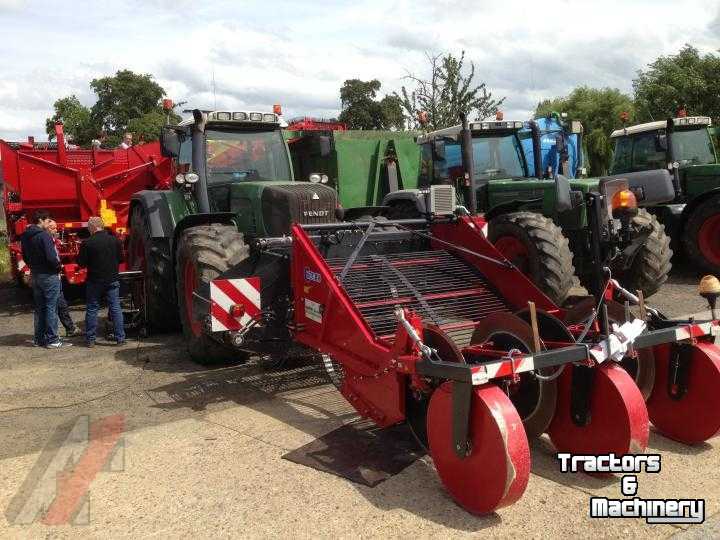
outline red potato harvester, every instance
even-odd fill
[[[159,143],[155,142],[137,145],[127,149],[105,149],[87,150],[75,148],[66,148],[62,124],[55,124],[56,144],[36,143],[31,139],[23,143],[0,142],[0,150],[5,186],[3,200],[8,234],[13,276],[18,283],[28,283],[30,272],[22,257],[19,237],[32,221],[33,213],[39,209],[48,209],[58,224],[59,238],[58,249],[63,267],[63,276],[71,285],[85,282],[85,270],[78,267],[76,261],[81,241],[86,233],[87,220],[90,216],[99,215],[124,244],[127,239],[128,211],[131,194],[144,189],[168,189],[175,174],[172,161],[162,156]]]
[[[384,427],[405,421],[429,451],[444,486],[458,504],[474,514],[485,514],[518,501],[527,485],[530,469],[528,438],[547,433],[558,452],[620,455],[645,451],[651,422],[662,435],[692,445],[713,437],[720,429],[720,350],[713,342],[718,333],[718,321],[669,320],[606,276],[598,293],[567,311],[555,305],[485,239],[482,218],[459,215],[413,220],[346,222],[293,226],[290,236],[259,239],[252,245],[258,260],[265,256],[288,266],[292,340],[321,352],[326,368],[342,394],[361,415]],[[262,304],[267,278],[261,271],[256,275],[224,276],[211,282],[211,315],[205,326],[233,336],[235,346],[247,348],[245,341],[267,321],[279,317]],[[606,197],[619,207],[633,205],[627,194]],[[630,315],[629,303],[639,303],[640,317]],[[705,287],[712,298],[720,294],[720,285]]]

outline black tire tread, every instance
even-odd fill
[[[188,350],[192,359],[197,362],[203,364],[246,359],[247,354],[220,343],[211,338],[204,332],[199,337],[194,335],[186,315],[182,265],[187,258],[192,259],[200,283],[198,293],[208,299],[211,281],[249,257],[249,247],[245,244],[243,235],[233,226],[218,224],[211,224],[188,228],[179,239],[176,254],[176,286],[181,321]]]
[[[685,226],[685,233],[683,236],[683,247],[688,257],[694,265],[705,271],[715,275],[720,274],[720,266],[713,263],[705,257],[699,248],[698,241],[699,230],[706,219],[720,211],[720,196],[714,196],[701,203],[693,210],[688,219]]]
[[[531,260],[530,264],[531,268],[529,278],[552,300],[560,306],[568,296],[573,283],[575,272],[572,260],[573,258],[568,239],[563,235],[562,230],[550,219],[534,212],[515,212],[497,216],[491,220],[488,226],[489,234],[489,240],[493,243],[502,236],[513,235],[526,244]]]
[[[618,281],[627,289],[634,293],[638,290],[642,291],[645,299],[658,292],[661,287],[667,280],[672,267],[671,259],[673,254],[670,244],[671,240],[665,232],[664,226],[659,222],[655,216],[644,209],[640,209],[632,221],[632,227],[637,231],[650,227],[652,231],[643,247],[636,256],[628,272],[618,277]]]

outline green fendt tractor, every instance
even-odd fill
[[[673,240],[673,247],[678,251],[683,249],[690,260],[699,269],[716,274],[720,273],[720,167],[713,141],[710,117],[681,117],[631,126],[617,130],[611,134],[615,144],[611,173],[618,176],[658,168],[667,168],[673,176],[674,198],[670,204],[662,205],[652,209],[664,225]],[[637,190],[652,189],[652,183],[633,186]]]
[[[459,197],[458,204],[473,212],[484,213],[488,226],[488,238],[554,301],[561,303],[568,297],[575,272],[585,286],[591,285],[594,275],[586,205],[576,204],[568,211],[558,211],[554,177],[536,179],[531,173],[544,170],[541,134],[536,122],[500,121],[471,122],[466,131],[457,126],[429,133],[417,139],[423,153],[419,189],[400,191],[387,196],[382,204],[390,207],[389,216],[396,218],[426,213],[423,188],[435,184],[454,184]],[[642,290],[645,296],[653,295],[666,280],[671,267],[670,241],[656,218],[642,208],[627,227],[621,228],[612,223],[603,224],[603,243],[609,254],[613,274],[629,291]],[[600,179],[576,178],[569,180],[574,200],[581,201],[591,193],[599,193]],[[561,171],[567,169],[567,135],[582,128],[575,121],[570,129],[554,135]],[[647,192],[648,198],[637,202],[642,206],[653,202],[668,200],[667,189],[663,193]],[[651,172],[658,185],[669,184],[670,178],[665,170]],[[527,139],[532,139],[532,152],[522,151]]]
[[[277,116],[271,113],[211,111],[194,110],[192,119],[164,129],[161,138],[163,154],[175,158],[178,173],[172,190],[140,191],[131,198],[130,213],[129,267],[145,274],[145,291],[136,291],[136,300],[143,304],[150,327],[156,329],[171,329],[181,325],[192,357],[198,361],[223,357],[224,346],[212,339],[204,326],[208,321],[210,281],[232,268],[248,267],[253,275],[263,275],[267,283],[287,281],[289,277],[267,262],[257,263],[250,254],[249,244],[255,239],[271,236],[278,237],[289,233],[291,223],[316,224],[336,222],[337,192],[321,183],[295,182],[289,153]],[[273,305],[287,300],[280,298],[262,298],[264,304]],[[278,335],[288,331],[286,321],[277,321]],[[271,332],[266,336],[268,347],[272,347],[273,340]],[[282,307],[277,305],[276,313],[282,313]]]

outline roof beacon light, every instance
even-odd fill
[[[496,113],[496,121],[501,121],[504,119],[504,115],[503,111],[499,110]]]
[[[273,107],[273,113],[279,116],[283,115],[282,114],[282,108],[280,104],[274,104]]]

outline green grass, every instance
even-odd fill
[[[0,281],[7,281],[11,279],[10,268],[10,254],[8,248],[7,238],[3,235],[0,235]]]

